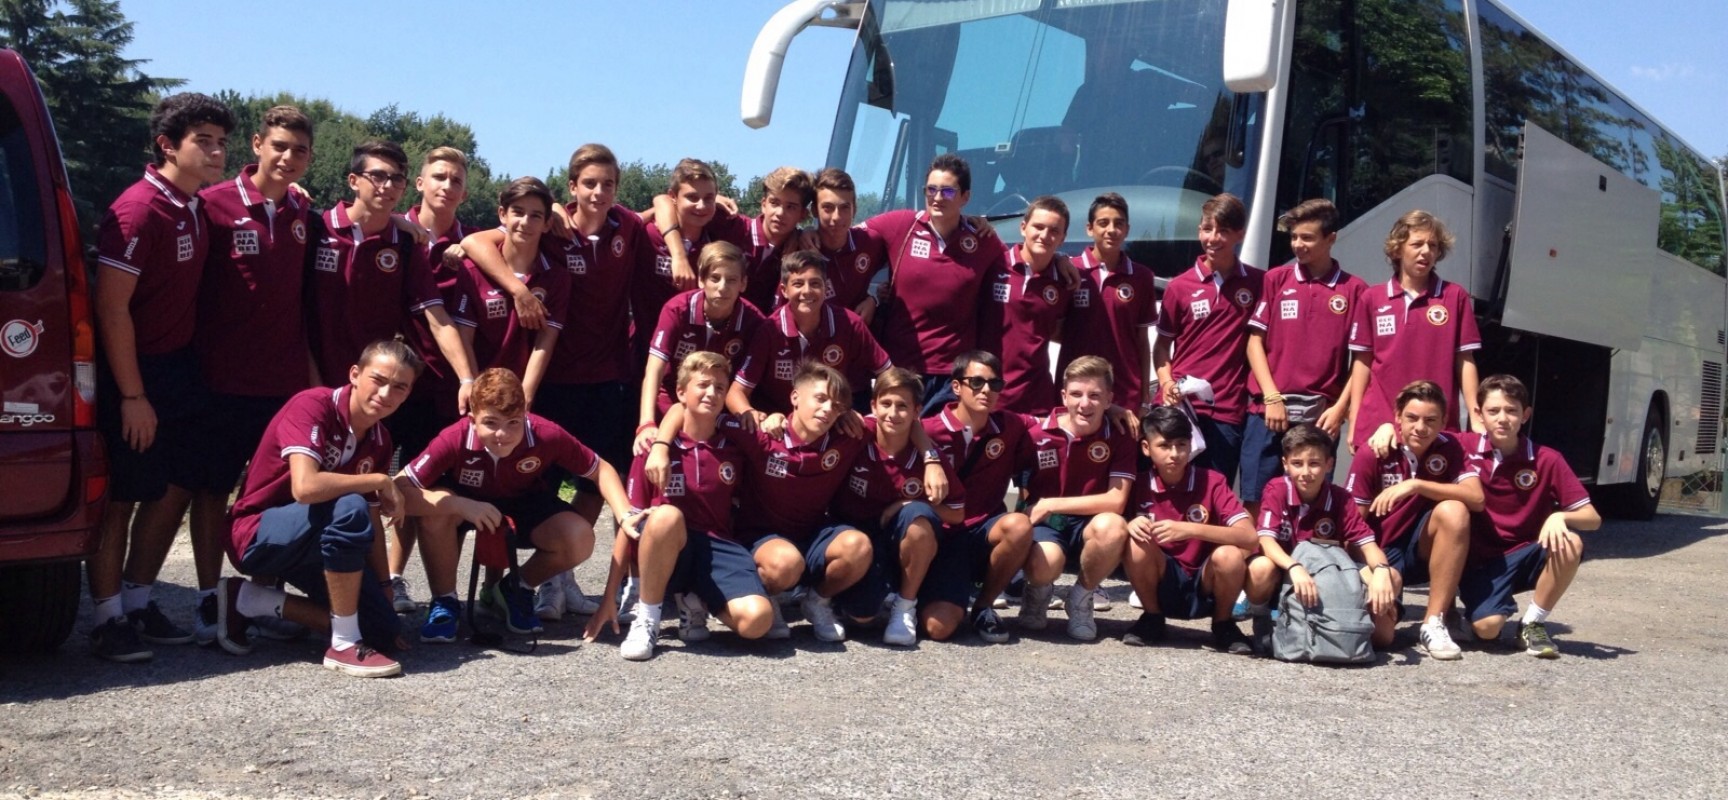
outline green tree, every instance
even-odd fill
[[[121,12],[117,0],[0,0],[0,46],[18,51],[38,77],[58,134],[75,202],[89,242],[107,204],[140,176],[141,166],[151,158],[147,117],[158,96],[185,81],[149,76],[140,70],[147,60],[125,58],[123,52],[133,40],[133,28]]]

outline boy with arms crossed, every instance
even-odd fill
[[[784,300],[754,332],[727,396],[728,411],[740,415],[751,414],[759,422],[770,415],[784,415],[789,409],[790,381],[800,362],[814,359],[841,372],[853,386],[864,387],[893,365],[863,321],[851,311],[827,299],[828,262],[814,250],[800,250],[780,258],[779,290]]]
[[[1146,331],[1158,323],[1158,306],[1155,276],[1151,269],[1128,258],[1122,248],[1129,231],[1128,204],[1119,194],[1107,193],[1096,198],[1089,208],[1086,231],[1094,243],[1082,253],[1076,265],[1082,278],[1073,295],[1062,329],[1062,349],[1057,364],[1058,375],[1079,356],[1094,355],[1122,368],[1115,372],[1115,395],[1121,406],[1138,412],[1153,402],[1146,387],[1151,371],[1151,350]]]
[[[1033,200],[1024,212],[1020,226],[1023,242],[1008,249],[1007,257],[999,261],[986,273],[978,300],[977,348],[1000,354],[1004,367],[1005,388],[999,405],[1008,410],[1023,413],[1043,413],[1055,402],[1056,391],[1050,376],[1049,344],[1060,329],[1072,294],[1052,265],[1064,240],[1069,223],[1069,208],[1056,197],[1042,196]]]

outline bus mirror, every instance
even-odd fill
[[[865,2],[843,2],[839,0],[794,0],[775,13],[763,27],[753,45],[746,64],[742,88],[740,110],[742,121],[751,128],[763,128],[770,122],[784,59],[793,38],[810,25],[857,28],[863,16]]]
[[[1280,20],[1286,0],[1229,0],[1226,15],[1223,66],[1223,74],[1226,85],[1232,92],[1243,93],[1264,92],[1273,88],[1277,78]]]

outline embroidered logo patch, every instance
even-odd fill
[[[1209,518],[1209,511],[1202,505],[1196,504],[1189,507],[1185,513],[1185,517],[1188,521],[1199,524],[1205,524]]]
[[[516,468],[519,473],[528,474],[532,473],[538,470],[543,463],[539,458],[531,456],[522,460],[517,464]]]
[[[1340,315],[1345,314],[1348,308],[1348,303],[1345,297],[1341,295],[1333,295],[1328,302],[1328,308],[1334,313]]]
[[[1087,452],[1088,457],[1095,463],[1105,463],[1110,457],[1111,453],[1111,449],[1108,443],[1104,442],[1094,442],[1088,447]]]
[[[1449,321],[1449,314],[1447,310],[1444,306],[1430,306],[1427,310],[1425,315],[1427,320],[1434,326],[1443,326]]]
[[[379,270],[388,273],[393,273],[399,266],[399,256],[396,250],[392,249],[385,249],[377,252],[375,259],[375,264]]]

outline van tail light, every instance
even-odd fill
[[[79,427],[94,427],[96,423],[96,335],[93,322],[90,289],[79,227],[71,197],[65,186],[57,186],[56,192],[69,303],[69,317],[73,334],[74,424]]]

